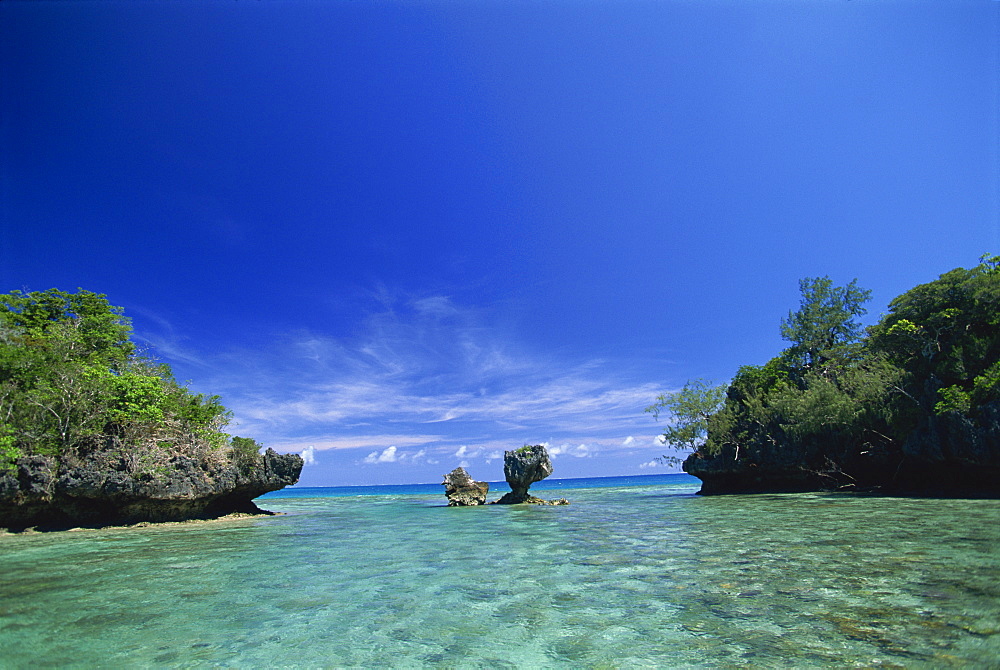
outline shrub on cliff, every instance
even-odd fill
[[[223,432],[231,416],[218,397],[191,393],[174,379],[169,368],[139,354],[130,339],[131,327],[121,308],[110,305],[105,296],[83,290],[73,293],[52,289],[40,292],[0,294],[0,470],[8,468],[17,457],[37,454],[66,459],[80,458],[96,451],[119,452],[124,459],[150,467],[174,454],[221,460],[234,457],[229,435]]]

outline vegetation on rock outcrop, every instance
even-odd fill
[[[171,520],[257,510],[251,499],[297,481],[303,460],[296,455],[260,454],[261,445],[250,438],[232,437],[223,431],[232,416],[216,396],[191,393],[176,381],[168,367],[138,353],[130,338],[131,328],[121,309],[109,304],[105,296],[80,289],[74,294],[54,289],[28,293],[17,291],[0,295],[0,526],[25,526],[33,524],[114,523],[144,520]]]
[[[237,459],[261,448],[250,438],[232,438],[223,431],[231,416],[218,397],[191,393],[174,379],[169,367],[139,354],[130,339],[131,328],[121,309],[109,304],[105,296],[83,290],[73,293],[52,289],[28,293],[17,291],[0,295],[0,471],[10,469],[18,457],[33,455],[51,456],[61,460],[78,458],[97,450],[114,453],[129,461],[136,472],[156,468],[164,456],[177,454],[213,460]]]
[[[858,322],[870,293],[855,286],[835,287],[828,277],[802,280],[800,308],[782,321],[781,334],[792,345],[763,366],[742,366],[727,387],[690,384],[677,393],[662,395],[648,411],[669,413],[675,421],[664,432],[667,444],[695,449],[685,462],[685,470],[704,479],[704,493],[719,492],[844,488],[1000,495],[1000,256],[984,256],[977,267],[955,269],[892,300],[887,314],[875,325],[863,330]]]

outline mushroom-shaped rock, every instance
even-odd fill
[[[515,504],[519,503],[548,504],[567,504],[565,500],[553,501],[545,501],[529,495],[528,489],[531,484],[546,478],[553,472],[551,461],[543,445],[527,445],[516,450],[504,452],[504,471],[506,480],[512,490],[493,504]]]
[[[449,506],[472,506],[485,504],[486,498],[489,488],[488,483],[474,481],[463,467],[459,467],[444,476],[443,483]]]

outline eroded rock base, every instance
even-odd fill
[[[488,482],[475,481],[463,467],[458,467],[444,476],[445,493],[448,499],[448,506],[475,506],[485,504],[489,488]]]
[[[255,497],[293,484],[298,480],[303,464],[301,457],[294,454],[279,454],[268,448],[266,453],[238,463],[213,463],[183,456],[174,456],[152,472],[136,472],[127,462],[101,458],[101,453],[86,459],[59,463],[52,457],[31,456],[18,459],[13,469],[0,475],[0,527],[16,530],[31,527],[54,529],[82,526],[90,527],[215,518],[232,513],[269,514],[252,502]]]
[[[525,496],[519,496],[514,494],[514,492],[509,492],[499,499],[490,504],[498,505],[517,504],[550,505],[568,505],[569,503],[566,499],[546,500],[529,495]]]

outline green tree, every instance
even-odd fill
[[[855,284],[836,288],[827,277],[801,280],[801,306],[782,320],[781,334],[792,346],[763,366],[743,366],[731,382],[722,407],[694,422],[679,420],[668,432],[674,444],[696,445],[698,457],[736,459],[750,481],[768,472],[787,482],[806,477],[825,486],[920,486],[930,460],[948,468],[947,458],[975,462],[990,443],[1000,399],[1000,256],[984,256],[977,267],[955,269],[894,299],[883,319],[863,332],[859,320],[870,293]],[[664,396],[649,410],[683,408],[673,396]]]
[[[138,354],[129,338],[132,328],[119,307],[111,306],[103,295],[82,290],[74,294],[52,289],[40,292],[0,294],[0,466],[28,453],[61,457],[101,449],[118,449],[134,463],[141,460],[136,453],[175,449],[194,456],[215,452],[221,459],[234,449],[223,431],[231,416],[218,397],[193,394],[176,382],[169,368]]]
[[[1000,256],[982,256],[979,265],[971,269],[958,268],[942,275],[935,281],[920,285],[895,298],[889,305],[889,313],[875,326],[870,329],[870,348],[905,371],[908,377],[900,386],[902,400],[916,416],[927,412],[973,414],[985,403],[1000,400]]]
[[[263,446],[255,440],[251,438],[236,436],[232,436],[231,441],[232,449],[231,458],[236,461],[246,465],[250,465],[254,463]]]
[[[673,393],[661,394],[653,405],[648,406],[645,410],[658,420],[661,414],[666,413],[671,423],[667,427],[663,434],[664,444],[672,446],[676,450],[696,450],[701,446],[707,435],[709,418],[721,409],[726,396],[726,385],[714,385],[707,381],[699,379],[687,382],[681,390]],[[675,463],[678,458],[665,456],[660,459],[668,463]]]
[[[58,340],[62,345],[59,352],[66,360],[73,358],[95,362],[100,361],[113,368],[127,360],[136,351],[130,339],[131,327],[121,308],[110,305],[105,295],[79,289],[75,294],[52,288],[46,291],[26,293],[16,290],[6,294],[0,294],[0,325],[10,333],[18,334],[26,346],[43,346],[46,341]]]
[[[20,450],[15,444],[13,427],[0,422],[0,474],[8,470],[13,466],[15,459],[23,455]]]
[[[829,277],[800,279],[799,285],[802,296],[798,310],[790,313],[781,323],[781,337],[793,344],[784,354],[791,364],[804,369],[814,369],[833,359],[843,358],[854,353],[854,346],[863,336],[863,328],[857,318],[867,313],[864,303],[870,299],[871,291],[858,287],[855,279],[845,287],[835,287]]]

